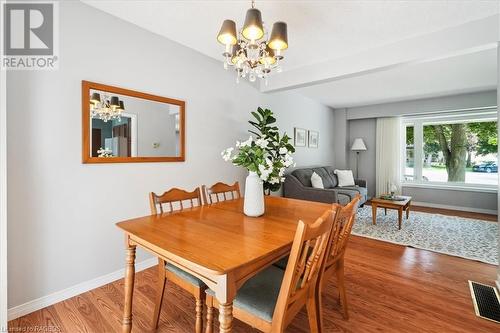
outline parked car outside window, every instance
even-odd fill
[[[473,166],[472,171],[475,172],[498,173],[498,166],[496,162],[483,162],[485,163],[478,164]]]

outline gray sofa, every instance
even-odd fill
[[[334,173],[335,168],[328,166],[324,167],[304,168],[294,170],[286,176],[283,186],[283,193],[284,197],[313,201],[329,203],[339,203],[344,205],[351,201],[357,193],[361,194],[361,200],[360,205],[363,205],[367,199],[367,180],[355,179],[355,186],[343,187],[338,187],[338,182],[337,177]],[[313,188],[311,182],[311,177],[314,171],[322,178],[324,189]]]

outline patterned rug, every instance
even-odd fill
[[[352,232],[355,235],[437,252],[496,265],[498,264],[498,223],[473,219],[412,211],[408,220],[403,216],[402,230],[398,230],[397,221],[397,211],[388,209],[386,217],[383,209],[379,208],[377,214],[377,225],[372,225],[372,210],[370,206],[365,206],[364,208],[360,208]]]

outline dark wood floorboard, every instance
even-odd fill
[[[335,279],[331,280],[324,296],[325,332],[414,332],[418,333],[433,332],[460,333],[483,332],[500,332],[500,325],[475,317],[467,283],[468,279],[493,285],[496,273],[496,266],[437,253],[354,236],[350,240],[346,256],[346,280],[350,309],[350,320],[344,321],[340,314]],[[120,323],[123,306],[123,280],[119,280],[9,322],[9,329],[28,332],[41,327],[51,327],[53,332],[87,332],[91,333],[120,332]],[[194,332],[194,298],[175,285],[168,282],[158,332]],[[157,275],[155,267],[137,273],[134,296],[133,317],[133,332],[153,332],[150,326],[153,310]],[[286,332],[309,332],[306,312],[302,310]],[[258,331],[236,320],[233,331],[237,333]],[[467,213],[466,217],[488,219],[483,214]],[[430,212],[447,213],[432,208]]]

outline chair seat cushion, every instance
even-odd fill
[[[194,276],[175,266],[171,264],[167,263],[166,265],[166,269],[170,272],[175,274],[181,278],[194,285],[199,287],[204,286],[204,284],[201,280]]]
[[[233,302],[233,306],[248,312],[260,318],[269,322],[272,322],[273,315],[285,271],[274,266],[270,266],[249,280],[239,289]],[[207,293],[212,296],[216,294],[208,288]]]
[[[279,268],[283,270],[286,270],[287,265],[289,257],[290,256],[285,256],[287,257],[282,258],[274,263],[273,264],[274,266]]]

